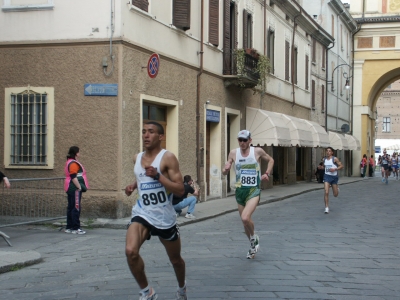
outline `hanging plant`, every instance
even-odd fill
[[[257,59],[256,72],[259,76],[256,84],[262,87],[265,84],[267,77],[271,70],[271,66],[269,58],[256,52],[257,51],[251,48],[252,52],[252,56]],[[240,87],[244,88],[247,86],[243,81],[243,77],[247,77],[245,66],[245,59],[246,51],[249,51],[249,49],[236,49],[234,51],[234,55],[236,62],[236,70],[238,77]]]

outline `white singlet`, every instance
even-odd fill
[[[325,174],[333,176],[337,176],[338,175],[337,170],[337,167],[334,163],[334,158],[332,155],[331,159],[327,159],[326,157],[324,162],[325,168]],[[330,172],[329,169],[331,168],[336,168],[336,170],[334,172]]]
[[[236,175],[236,188],[243,187],[247,187],[249,188],[254,187],[258,187],[260,183],[260,167],[258,162],[255,157],[254,147],[250,147],[249,155],[246,157],[242,157],[240,148],[237,148],[236,153],[235,167]]]
[[[145,175],[145,169],[143,168],[141,163],[143,152],[138,154],[134,169],[134,173],[136,178],[139,197],[136,204],[132,209],[132,218],[138,215],[157,228],[162,229],[168,229],[176,224],[176,214],[172,204],[173,193],[167,192],[165,188],[159,181]],[[160,170],[160,165],[162,157],[167,150],[162,149],[153,161],[151,165],[158,170]]]

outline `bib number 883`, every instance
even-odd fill
[[[157,192],[159,193],[142,194],[143,204],[147,206],[150,205],[156,205],[159,203],[163,203],[167,201],[167,199],[165,193],[161,191]]]
[[[255,185],[256,183],[256,177],[250,177],[242,176],[241,181],[242,184],[245,185]]]

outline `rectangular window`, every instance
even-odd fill
[[[289,77],[290,71],[290,64],[289,66],[290,60],[290,43],[287,41],[285,41],[285,80],[289,81],[290,79],[290,75]]]
[[[391,118],[389,117],[383,117],[383,128],[382,132],[384,132],[389,133],[391,128]]]
[[[315,82],[316,81],[312,80],[312,84],[311,97],[312,102],[311,104],[311,108],[314,109],[315,109]]]
[[[343,39],[343,27],[341,23],[340,28],[340,36],[341,50],[342,51],[344,50]]]
[[[252,14],[248,13],[246,9],[244,9],[243,12],[243,47],[244,49],[251,48],[253,47],[252,40],[252,25],[253,21],[252,18]]]
[[[334,15],[331,15],[331,23],[332,29],[331,27],[332,31],[331,29],[332,37],[336,38],[335,37],[335,32],[334,27],[335,29],[335,24]]]
[[[6,88],[6,94],[5,135],[5,145],[9,145],[5,148],[5,155],[4,159],[6,168],[39,168],[48,169],[53,168],[54,162],[53,154],[54,150],[54,88],[37,88],[30,87],[26,88]]]
[[[293,76],[292,81],[295,85],[296,84],[298,83],[297,79],[298,75],[297,77],[298,64],[297,66],[298,60],[298,49],[296,48],[294,48],[293,59]]]
[[[312,62],[315,63],[316,61],[316,40],[314,39],[312,39]]]
[[[210,0],[209,3],[209,43],[217,47],[219,44],[219,0]]]
[[[325,69],[326,67],[326,54],[325,49],[322,49],[322,69]]]
[[[324,112],[325,110],[325,87],[323,84],[321,87],[321,111]]]
[[[190,29],[190,15],[191,11],[190,0],[173,0],[173,25],[176,27],[185,31]]]
[[[308,90],[309,88],[309,56],[307,55],[305,55],[305,89]]]
[[[268,39],[267,44],[268,42],[267,49],[267,57],[268,57],[270,62],[271,70],[270,69],[271,74],[274,74],[274,42],[275,36],[274,31],[270,30],[268,32]]]

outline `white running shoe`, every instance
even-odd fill
[[[150,292],[151,291],[148,295],[144,296],[146,295],[141,295],[139,299],[140,300],[154,300],[158,299],[158,296],[153,288],[150,288]]]
[[[325,209],[325,214],[328,214],[329,212],[329,208],[327,206]]]
[[[195,219],[196,218],[193,214],[189,213],[188,212],[185,216],[185,218],[191,219]]]

